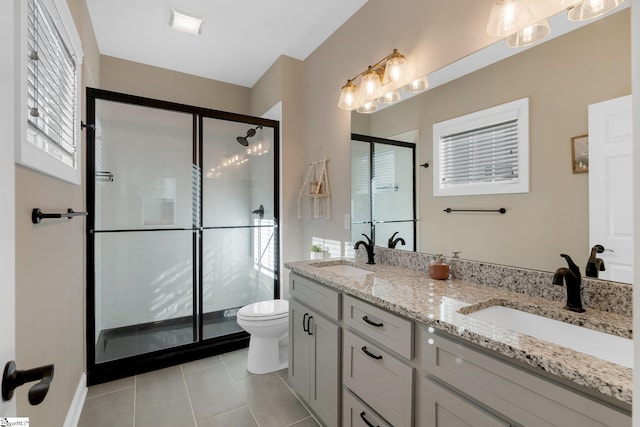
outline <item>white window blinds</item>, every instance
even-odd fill
[[[23,0],[16,2],[21,29],[16,36],[16,57],[19,65],[15,84],[19,118],[20,137],[15,140],[15,162],[79,186],[82,182],[81,171],[80,117],[81,95],[82,45],[66,0]]]
[[[518,120],[514,119],[508,121],[471,130],[447,135],[441,137],[440,146],[441,156],[441,183],[444,187],[453,185],[494,182],[518,182],[518,136],[517,132]]]
[[[78,116],[79,91],[79,62],[77,56],[62,36],[65,32],[64,28],[60,28],[60,20],[54,20],[44,2],[40,0],[27,0],[26,40],[27,44],[27,97],[26,101],[27,113],[27,141],[74,170],[78,167],[78,125],[80,120]]]
[[[484,110],[434,125],[434,169],[436,173],[434,183],[434,196],[453,195],[516,193],[528,191],[528,99],[521,100]]]

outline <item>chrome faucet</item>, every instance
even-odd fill
[[[582,306],[581,295],[581,274],[578,266],[574,263],[569,255],[561,254],[560,256],[564,258],[567,261],[569,268],[563,267],[557,269],[553,277],[552,284],[563,286],[563,280],[566,285],[567,293],[567,301],[565,309],[576,312],[585,312],[585,310]]]
[[[405,241],[403,238],[399,237],[394,240],[394,237],[400,232],[396,232],[389,238],[388,243],[388,248],[395,248],[397,244],[397,243],[401,243],[403,246],[406,245]]]
[[[361,240],[356,242],[354,246],[355,251],[356,250],[363,244],[367,252],[368,260],[367,264],[375,264],[374,257],[374,248],[375,244],[366,234],[362,234],[367,240],[369,242],[365,242]]]

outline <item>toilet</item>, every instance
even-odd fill
[[[289,305],[287,300],[278,299],[258,302],[242,307],[237,313],[237,324],[243,329],[250,334],[250,340],[247,365],[247,371],[256,374],[263,374],[273,372],[288,367],[288,335]]]

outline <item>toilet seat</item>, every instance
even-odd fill
[[[248,321],[263,321],[283,319],[288,317],[289,312],[288,301],[286,300],[279,299],[277,300],[268,300],[255,303],[242,307],[237,313],[237,318],[238,318]]]

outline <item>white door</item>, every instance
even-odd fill
[[[14,149],[13,145],[15,138],[15,109],[13,104],[14,96],[13,90],[14,80],[13,61],[2,60],[0,64],[0,198],[0,264],[0,376],[7,362],[15,359],[15,202],[15,182]],[[14,15],[16,2],[12,1],[2,5],[6,8],[0,16],[0,52],[14,52]],[[0,416],[16,416],[15,398],[5,403],[0,397]]]
[[[606,271],[600,273],[599,278],[629,283],[633,283],[633,220],[632,163],[632,135],[631,96],[625,96],[589,106],[589,212],[590,224],[589,237],[590,247],[597,243],[614,252],[606,251],[598,256],[605,261]]]

